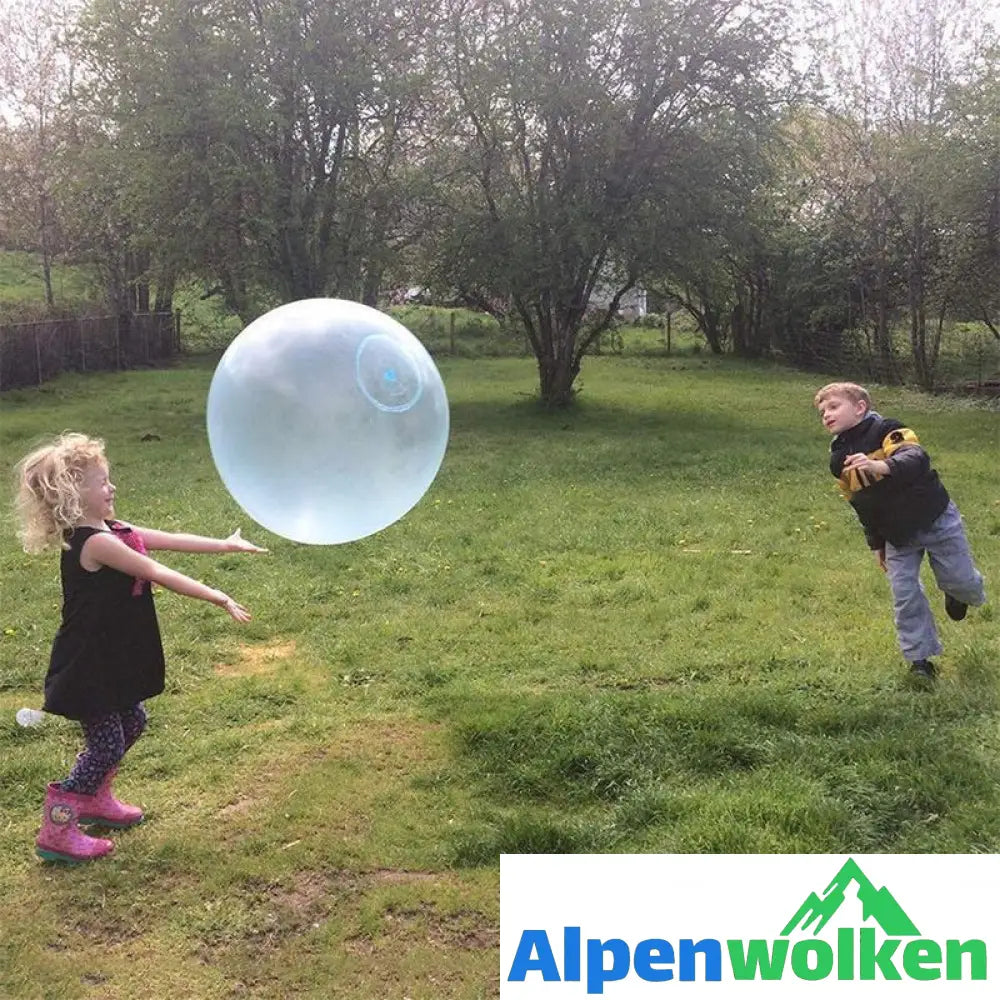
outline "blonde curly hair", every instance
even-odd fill
[[[17,464],[15,509],[19,524],[18,537],[27,553],[39,553],[56,543],[65,548],[64,532],[75,527],[83,517],[80,490],[86,471],[95,465],[107,467],[104,441],[78,433],[65,432],[52,441],[35,449]]]

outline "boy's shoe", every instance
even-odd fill
[[[916,661],[911,664],[911,674],[915,677],[920,679],[931,680],[935,679],[937,672],[937,668],[931,660],[925,659]]]
[[[948,594],[945,594],[945,609],[948,616],[955,621],[960,621],[965,618],[968,610],[968,604],[960,601]]]

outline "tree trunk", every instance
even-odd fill
[[[255,317],[252,313],[250,298],[246,285],[241,276],[225,268],[220,276],[223,294],[223,299],[227,307],[238,316],[245,325],[251,322]]]
[[[43,245],[43,277],[44,283],[46,304],[50,310],[54,308],[54,298],[51,273],[51,257],[47,246]]]
[[[703,308],[700,324],[712,353],[719,356],[723,353],[723,338],[718,315],[712,306],[706,303]]]
[[[874,322],[874,331],[875,349],[877,353],[877,377],[887,382],[897,382],[896,368],[891,339],[891,332],[889,319],[887,267],[884,258],[879,260],[876,306],[876,314]]]
[[[767,268],[763,264],[759,264],[755,271],[754,295],[752,301],[753,306],[750,321],[750,333],[752,342],[755,346],[756,356],[760,357],[769,353],[772,347],[772,340],[765,327],[765,306],[770,288]]]
[[[934,366],[931,360],[927,342],[926,289],[925,275],[926,261],[923,218],[918,218],[914,226],[914,235],[908,287],[909,293],[910,325],[910,335],[912,354],[917,382],[920,387],[928,391],[934,389]]]
[[[51,274],[52,254],[50,223],[49,200],[47,195],[43,193],[40,198],[40,208],[41,222],[40,231],[43,266],[43,275],[46,303],[50,310],[54,308],[54,297]]]
[[[381,268],[375,264],[370,262],[364,269],[363,276],[363,282],[361,299],[362,303],[373,308],[377,307],[378,299],[378,295],[381,285]]]
[[[731,312],[730,323],[733,352],[737,357],[749,357],[751,353],[749,347],[747,310],[740,294],[738,292],[736,301]]]
[[[168,275],[161,280],[157,285],[153,311],[159,313],[173,311],[173,296],[175,284],[174,278]]]
[[[513,301],[515,310],[521,319],[527,340],[536,358],[539,376],[539,398],[542,405],[549,409],[561,409],[571,405],[575,394],[573,386],[580,369],[581,359],[578,355],[579,318],[574,324],[572,317],[560,314],[546,301],[534,302],[515,295]],[[588,342],[586,338],[579,347],[585,349]]]
[[[573,362],[572,352],[559,351],[556,356],[538,356],[538,365],[540,384],[540,401],[547,409],[558,409],[565,408],[572,404],[575,395],[574,382],[579,372],[579,364]]]

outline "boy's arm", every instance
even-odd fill
[[[905,483],[914,481],[929,470],[930,466],[929,456],[919,444],[908,443],[895,449],[885,462],[888,468],[888,474],[900,482]]]
[[[882,439],[880,452],[884,457],[880,459],[860,452],[846,456],[841,472],[855,471],[859,477],[862,488],[869,485],[878,478],[889,476],[904,484],[914,481],[930,469],[930,459],[912,430],[893,420],[890,430]]]
[[[239,529],[226,539],[216,539],[192,534],[168,532],[136,526],[132,526],[134,531],[139,534],[148,550],[163,550],[198,553],[211,553],[240,552],[259,553],[268,551],[242,538]]]
[[[866,525],[862,524],[867,545],[873,552],[884,551],[885,545],[885,539],[870,529]]]
[[[882,450],[889,475],[903,484],[914,481],[930,469],[930,459],[913,430],[894,421],[895,426],[890,426],[882,441]]]

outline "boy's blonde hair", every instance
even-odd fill
[[[867,409],[872,409],[872,400],[868,391],[861,385],[851,382],[842,381],[829,383],[818,390],[814,398],[814,406],[819,407],[829,396],[841,396],[848,399],[853,403],[864,402]]]
[[[15,506],[19,524],[18,537],[27,553],[39,553],[56,542],[65,549],[64,532],[75,527],[83,517],[80,490],[86,470],[95,465],[107,466],[103,440],[76,433],[66,432],[47,444],[38,447],[20,461],[16,467],[17,480]]]

